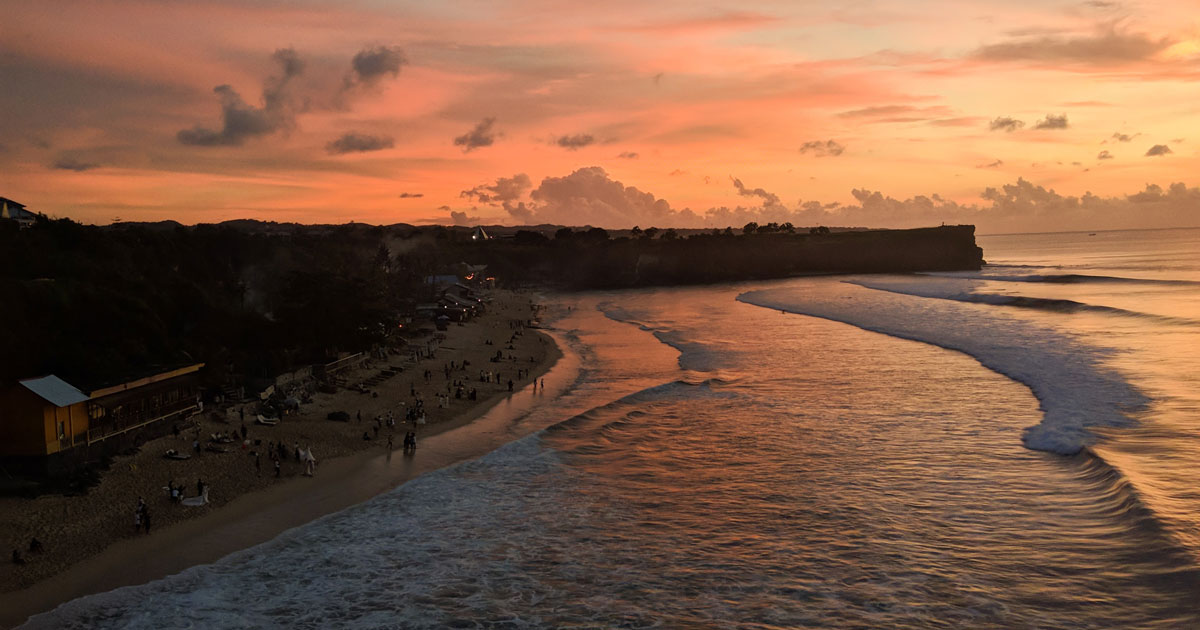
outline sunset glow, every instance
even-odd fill
[[[0,47],[0,194],[38,211],[84,222],[177,220],[188,224],[242,218],[313,223],[553,223],[722,227],[754,218],[894,227],[971,220],[984,232],[1200,225],[1200,109],[1195,100],[1200,73],[1200,20],[1193,4],[1172,2],[854,2],[831,4],[762,1],[717,7],[675,2],[566,3],[544,0],[498,3],[200,1],[184,3],[112,0],[6,3],[0,17],[7,26]]]

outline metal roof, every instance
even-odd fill
[[[50,375],[43,377],[23,380],[19,383],[43,399],[59,407],[65,407],[88,400],[89,396],[56,376]]]

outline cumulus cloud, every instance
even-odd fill
[[[1097,160],[1104,160],[1113,159],[1114,156],[1107,150],[1102,150],[1097,156]]]
[[[486,117],[478,123],[468,132],[454,139],[454,145],[463,147],[464,153],[469,152],[477,148],[491,146],[494,142],[498,134],[492,129],[497,119],[493,117]]]
[[[558,137],[554,143],[563,148],[570,150],[576,150],[594,143],[595,141],[594,136],[587,134],[577,134]]]
[[[777,205],[781,202],[778,196],[761,188],[749,189],[738,179],[731,176],[730,178],[739,195],[744,196],[758,197],[763,199],[763,206],[772,206]]]
[[[81,172],[97,168],[101,165],[100,164],[81,160],[77,158],[69,156],[59,156],[51,165],[53,169],[67,170]]]
[[[604,168],[593,166],[579,169],[564,177],[546,177],[524,200],[524,192],[530,188],[529,177],[521,173],[510,178],[498,178],[494,184],[485,184],[463,192],[462,196],[503,208],[513,220],[524,224],[549,223],[577,226],[588,225],[610,228],[626,228],[636,225],[697,225],[704,221],[690,210],[676,211],[664,200],[610,178]]]
[[[817,157],[834,156],[839,156],[844,152],[845,147],[834,140],[820,141],[815,140],[806,142],[800,147],[799,152],[802,154],[810,153]]]
[[[639,154],[636,152],[623,152],[618,155],[618,158],[625,159],[635,159],[639,158]]]
[[[451,211],[450,214],[451,219],[454,225],[461,226],[468,226],[478,224],[480,220],[480,218],[476,216],[469,216],[466,212],[460,211]]]
[[[1173,153],[1169,146],[1161,144],[1153,145],[1146,153],[1145,156],[1149,157],[1158,156],[1162,156]]]
[[[1033,128],[1043,130],[1049,130],[1066,129],[1069,125],[1067,115],[1063,114],[1056,115],[1052,114],[1048,114],[1045,118],[1037,122]]]
[[[989,122],[989,130],[994,131],[999,131],[1012,132],[1021,128],[1026,124],[1023,121],[1017,120],[1010,117],[998,117]]]
[[[397,196],[402,199],[415,198],[420,198],[425,197],[423,193],[403,192]]]
[[[290,99],[289,86],[304,71],[304,63],[293,49],[277,49],[272,58],[280,65],[280,74],[269,77],[264,83],[262,93],[262,105],[258,107],[248,105],[230,85],[220,85],[213,89],[220,101],[222,122],[221,129],[216,129],[199,125],[189,129],[180,130],[177,134],[178,141],[184,144],[198,146],[240,146],[247,138],[265,135],[293,127],[295,111]]]
[[[326,144],[326,151],[331,154],[342,154],[358,152],[369,152],[387,149],[394,147],[394,141],[392,137],[384,135],[372,135],[350,132]]]
[[[972,55],[975,59],[1000,62],[1023,61],[1049,63],[1073,63],[1091,65],[1106,65],[1149,60],[1173,44],[1169,38],[1153,38],[1145,34],[1121,31],[1115,24],[1107,24],[1099,27],[1094,33],[1086,35],[1054,34],[1032,37],[1021,37],[1005,42],[979,47]]]
[[[1125,134],[1118,132],[1114,132],[1111,137],[1111,139],[1124,143],[1131,142],[1137,134],[1131,135]]]
[[[1125,196],[1101,197],[1088,193],[1078,196],[1063,195],[1024,179],[980,192],[980,203],[964,203],[933,194],[897,199],[878,191],[859,189],[849,191],[854,201],[845,204],[812,200],[786,204],[775,201],[779,197],[762,189],[750,189],[735,178],[730,178],[740,195],[764,200],[761,205],[710,208],[701,212],[673,209],[666,200],[613,179],[601,167],[586,167],[562,177],[547,177],[531,191],[528,176],[518,175],[464,191],[463,195],[504,209],[513,223],[550,223],[575,226],[590,225],[611,228],[641,226],[707,228],[739,227],[749,222],[790,222],[797,226],[826,226],[900,228],[966,223],[976,225],[981,233],[1045,231],[1200,225],[1200,189],[1177,182],[1165,188],[1150,184],[1142,191]]]
[[[460,192],[460,197],[471,199],[480,203],[498,206],[518,201],[533,186],[530,177],[524,173],[520,173],[508,178],[500,177],[492,184],[481,184],[471,189]]]

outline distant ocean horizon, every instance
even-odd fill
[[[82,598],[31,620],[31,628],[321,627],[486,628],[959,628],[1199,627],[1200,609],[1200,351],[1200,228],[978,236],[987,264],[980,272],[806,277],[774,281],[550,296],[557,338],[582,361],[566,394],[513,422],[514,441],[476,460],[424,475],[370,501],[285,533],[272,541],[152,583]]]

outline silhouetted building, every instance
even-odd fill
[[[25,209],[24,205],[7,198],[0,197],[0,220],[14,220],[22,227],[29,227],[34,223],[38,215]]]

